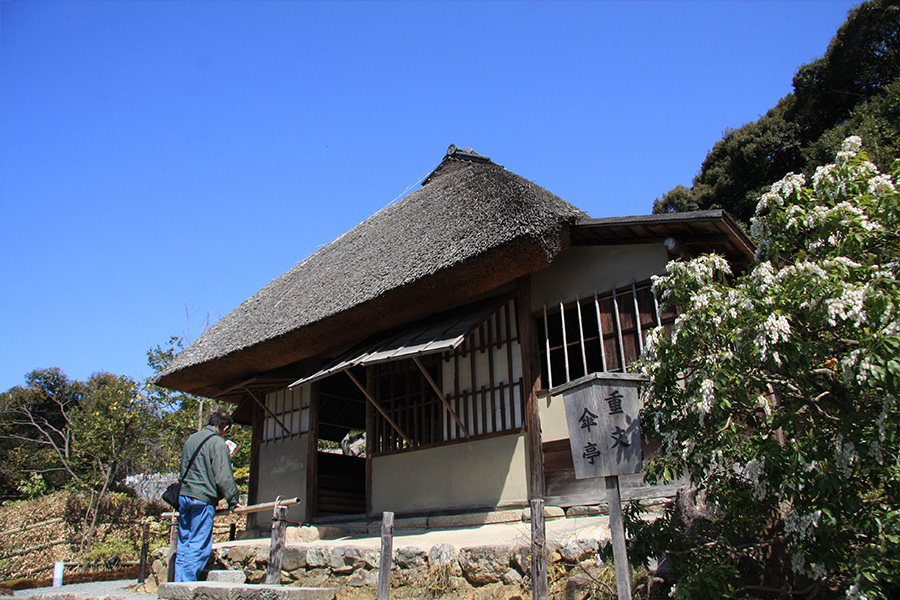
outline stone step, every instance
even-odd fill
[[[237,584],[244,584],[247,579],[246,573],[242,570],[211,570],[205,572],[205,582],[221,582]]]
[[[160,600],[333,600],[338,592],[338,588],[318,588],[266,585],[242,584],[218,581],[207,581],[205,582],[185,582],[163,583],[158,586],[157,595]]]

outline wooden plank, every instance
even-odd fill
[[[575,307],[578,315],[579,339],[582,361],[582,366],[583,368],[582,375],[586,375],[590,372],[588,368],[583,321],[580,300],[576,295],[576,300]]]
[[[149,521],[144,521],[142,528],[141,545],[138,569],[138,583],[141,584],[145,582],[146,578],[147,565],[149,548],[150,526]]]
[[[365,511],[367,515],[371,515],[373,510],[372,500],[373,482],[373,466],[372,461],[376,451],[376,415],[371,403],[366,402],[366,430],[367,434],[366,441],[365,474]],[[370,394],[374,396],[375,383],[372,375],[373,367],[367,365],[367,387]]]
[[[545,337],[545,345],[547,374],[548,380],[547,387],[552,389],[553,383],[550,340],[548,317],[546,303],[543,307],[543,318]]]
[[[290,437],[291,433],[278,417],[262,402],[247,388],[244,388],[244,391],[260,406],[273,418],[278,425],[280,425],[286,437]]]
[[[178,539],[178,532],[177,513],[170,515],[170,541],[168,553],[167,572],[167,582],[175,582],[175,567]]]
[[[433,379],[427,372],[424,366],[421,362],[419,358],[414,356],[413,360],[424,376],[427,382],[432,388],[435,393],[446,409],[450,414],[467,438],[471,436],[465,425],[446,399],[442,391]]]
[[[281,568],[285,542],[287,523],[286,524],[287,507],[278,505],[274,510],[273,524],[265,583],[268,585],[281,585]]]
[[[641,313],[638,300],[638,295],[635,280],[632,278],[631,284],[632,288],[632,292],[635,314],[635,324],[638,344],[639,356],[643,354],[644,351],[643,346],[643,338],[641,324]]]
[[[533,600],[546,600],[548,596],[548,580],[545,521],[544,508],[544,500],[537,498],[530,501],[531,515],[531,563],[532,596]]]
[[[402,438],[410,445],[412,445],[412,443],[406,435],[400,429],[394,421],[376,402],[374,398],[370,395],[368,391],[348,369],[344,371],[353,382],[367,398],[371,402],[373,406],[385,419]]]
[[[609,516],[609,521],[615,566],[618,600],[631,600],[631,572],[627,552],[624,527],[624,523],[619,492],[619,475],[605,477],[608,498]]]
[[[566,381],[570,381],[572,378],[570,374],[570,368],[568,352],[568,344],[566,326],[565,309],[563,303],[560,302],[561,332],[562,330],[562,346],[564,357]]]
[[[392,564],[392,550],[394,518],[394,513],[390,512],[385,512],[382,517],[381,540],[381,553],[379,567],[379,574],[377,592],[377,600],[388,600],[390,593],[390,584]]]
[[[318,460],[318,438],[321,424],[319,419],[320,409],[320,404],[323,400],[321,392],[321,382],[310,385],[309,389],[310,393],[309,404],[309,429],[306,463],[306,503],[305,518],[310,519],[318,513],[318,499],[317,490],[319,469]]]

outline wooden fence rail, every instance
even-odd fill
[[[64,518],[54,518],[42,522],[25,525],[15,528],[0,532],[0,537],[5,537],[19,533],[20,533],[46,526],[59,523],[64,521]]]

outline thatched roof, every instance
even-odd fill
[[[427,179],[423,187],[353,228],[275,280],[215,324],[172,362],[157,381],[165,387],[214,397],[227,383],[293,363],[467,300],[548,265],[568,243],[569,225],[586,214],[544,189],[467,149],[452,148],[441,164]]]

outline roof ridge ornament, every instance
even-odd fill
[[[463,148],[451,143],[447,150],[445,159],[451,157],[472,160],[479,162],[489,162],[490,158],[474,151],[473,148]]]
[[[452,143],[448,148],[446,153],[439,165],[430,172],[422,181],[421,185],[426,186],[440,170],[451,161],[464,161],[482,163],[492,163],[490,158],[474,151],[472,148],[462,148]]]

